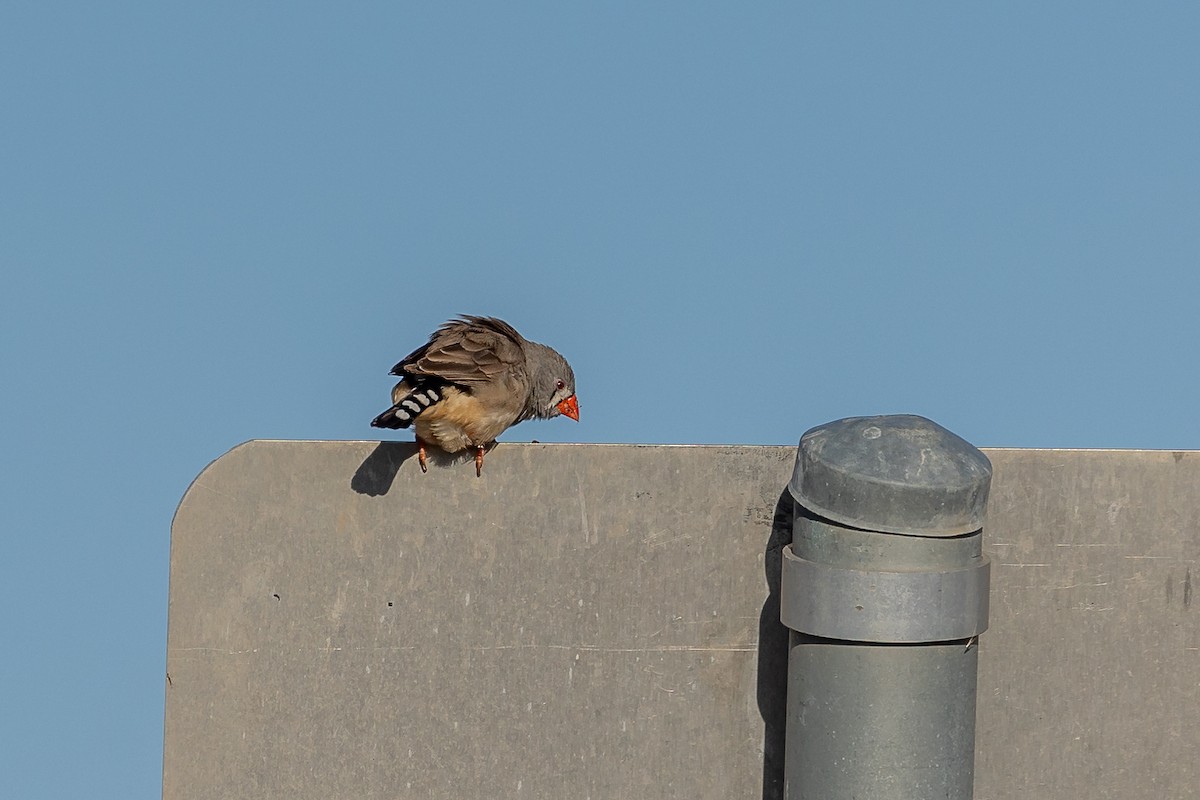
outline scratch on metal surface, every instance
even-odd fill
[[[1123,547],[1124,545],[1120,543],[1056,543],[1055,547]]]
[[[482,652],[524,650],[555,650],[582,653],[606,653],[610,654],[631,653],[639,654],[681,652],[757,652],[757,644],[741,643],[708,646],[698,645],[664,645],[637,647],[613,647],[591,644],[548,644],[528,643],[507,645],[481,645],[465,647],[472,652]],[[427,650],[428,646],[415,645],[393,646],[349,647],[324,645],[316,647],[285,648],[291,652],[397,652]],[[232,656],[259,653],[261,648],[234,650],[211,647],[182,647],[170,649],[170,654],[198,653],[209,653]]]
[[[1048,563],[1002,563],[998,566],[1009,567],[1047,567],[1052,565]]]
[[[1147,560],[1172,560],[1175,558],[1171,556],[1161,556],[1139,555],[1127,555],[1122,558],[1134,560],[1136,559]]]
[[[591,542],[591,531],[588,518],[585,493],[581,477],[577,475],[577,482],[579,502],[580,507],[581,523],[585,544]]]
[[[671,544],[691,538],[691,532],[664,539],[653,540],[652,536],[647,543],[650,548],[655,548]]]
[[[194,485],[198,488],[203,489],[226,499],[233,501],[237,499],[226,493],[216,489],[205,483],[198,481],[196,481]]]
[[[753,652],[757,650],[757,645],[735,643],[727,645],[704,646],[696,645],[665,645],[638,647],[612,647],[584,644],[527,644],[480,646],[469,648],[477,652],[507,650],[534,649],[545,649],[584,652],[613,653],[654,653],[677,652]]]

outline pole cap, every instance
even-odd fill
[[[810,429],[801,438],[789,490],[796,502],[816,514],[839,524],[872,531],[927,536],[957,536],[983,528],[992,471],[991,463],[980,450],[940,425],[916,414],[844,418]]]

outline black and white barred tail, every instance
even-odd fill
[[[442,399],[442,394],[438,389],[431,386],[418,386],[401,398],[390,408],[375,418],[371,423],[372,427],[395,429],[401,429],[410,427],[419,415],[430,406]]]

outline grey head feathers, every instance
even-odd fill
[[[538,418],[546,419],[558,416],[562,413],[557,407],[560,402],[575,394],[575,377],[572,369],[563,356],[548,346],[534,342],[526,342],[525,346],[527,357],[526,367],[530,382],[530,389],[528,402],[522,414],[522,419]]]

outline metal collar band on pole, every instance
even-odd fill
[[[991,476],[991,463],[978,449],[936,423],[916,415],[841,419],[808,431],[801,439],[790,490],[796,505],[792,543],[784,551],[781,591],[781,620],[790,630],[785,771],[786,797],[837,800],[866,797],[921,800],[934,797],[967,800],[972,796],[977,655],[975,638],[987,628],[990,565],[980,546]]]

